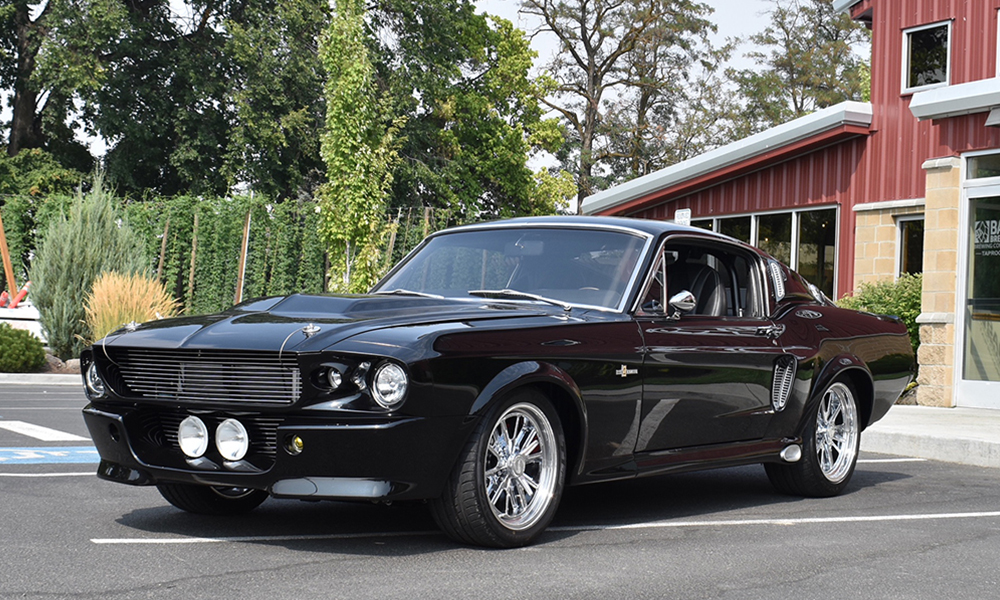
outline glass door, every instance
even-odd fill
[[[961,360],[956,402],[962,406],[967,406],[1000,409],[1000,186],[968,187],[968,210],[967,214],[965,262],[964,277],[960,274],[964,293],[958,307],[958,325],[962,335],[959,353]]]

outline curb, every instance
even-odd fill
[[[981,467],[1000,468],[1000,443],[980,440],[942,437],[899,432],[888,432],[869,430],[862,435],[861,451],[907,456]]]
[[[82,388],[82,380],[80,374],[60,374],[38,373],[0,373],[0,384],[23,385],[74,385]]]

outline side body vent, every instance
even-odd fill
[[[772,406],[776,412],[782,411],[785,407],[791,392],[796,372],[796,361],[794,357],[788,355],[784,355],[775,360],[774,372],[771,395]]]

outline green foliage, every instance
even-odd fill
[[[741,138],[846,100],[863,100],[870,91],[870,73],[867,67],[868,60],[859,57],[854,49],[870,45],[870,33],[863,24],[852,21],[848,15],[835,10],[831,0],[773,0],[770,25],[762,32],[749,37],[750,41],[761,49],[746,54],[762,68],[728,72],[746,103],[742,110],[744,126]]]
[[[273,205],[261,197],[215,198],[180,197],[128,204],[129,221],[145,241],[147,255],[154,257],[152,263],[165,287],[189,314],[216,312],[232,306],[236,295],[239,259],[246,216],[250,213],[251,219],[243,298],[299,292],[318,293],[324,291],[324,250],[317,233],[319,220],[315,203],[310,201],[289,201]],[[191,268],[192,252],[195,258],[193,289]],[[195,244],[194,217],[198,217],[197,240]],[[163,250],[162,270],[158,258]]]
[[[318,195],[321,209],[320,234],[327,245],[330,259],[331,289],[343,292],[365,292],[374,284],[384,268],[380,250],[389,231],[385,228],[387,192],[392,179],[392,170],[398,159],[396,138],[403,119],[391,119],[388,102],[376,92],[374,67],[370,59],[364,33],[365,11],[361,0],[337,0],[329,28],[320,41],[320,55],[328,74],[325,92],[327,107],[326,128],[321,137],[321,153],[327,166],[328,183],[321,187]]]
[[[102,177],[97,174],[92,190],[85,194],[79,191],[67,215],[63,213],[48,226],[31,267],[33,304],[37,307],[49,346],[63,360],[78,356],[83,347],[82,339],[87,333],[82,299],[91,289],[93,282],[102,272],[112,270],[127,274],[148,271],[148,262],[141,238],[130,227],[117,208],[117,202],[104,187]]]
[[[842,307],[874,313],[891,315],[900,317],[906,325],[915,353],[920,344],[919,327],[916,320],[921,312],[922,292],[922,274],[902,274],[896,281],[883,280],[873,283],[861,283],[851,296],[846,296],[837,303]]]
[[[4,153],[0,153],[0,197],[10,195],[26,195],[34,197],[42,197],[55,194],[71,194],[80,184],[83,178],[82,173],[71,169],[64,168],[51,154],[40,149],[29,149],[11,157]]]
[[[237,74],[232,95],[235,113],[226,165],[230,180],[248,182],[254,190],[271,198],[284,199],[303,189],[310,194],[324,168],[319,151],[318,133],[323,123],[322,87],[324,76],[315,43],[329,19],[328,2],[313,0],[270,0],[248,4],[238,19],[231,16],[225,22],[230,36],[225,50],[232,57]]]
[[[12,328],[8,323],[0,323],[0,372],[9,373],[33,372],[38,371],[45,365],[45,354],[42,343],[35,335],[28,331]]]
[[[482,219],[554,212],[551,198],[535,196],[534,175],[526,163],[534,152],[557,149],[563,136],[555,120],[546,120],[537,100],[540,82],[528,76],[535,56],[524,33],[505,20],[481,14],[472,0],[386,0],[376,3],[370,14],[368,38],[380,90],[392,99],[392,114],[407,118],[399,133],[399,160],[394,169],[390,204],[392,208],[426,207],[449,212],[454,224]]]

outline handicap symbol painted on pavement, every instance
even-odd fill
[[[99,463],[100,459],[96,448],[87,446],[81,447],[38,447],[0,448],[0,465],[21,464],[94,464]]]

